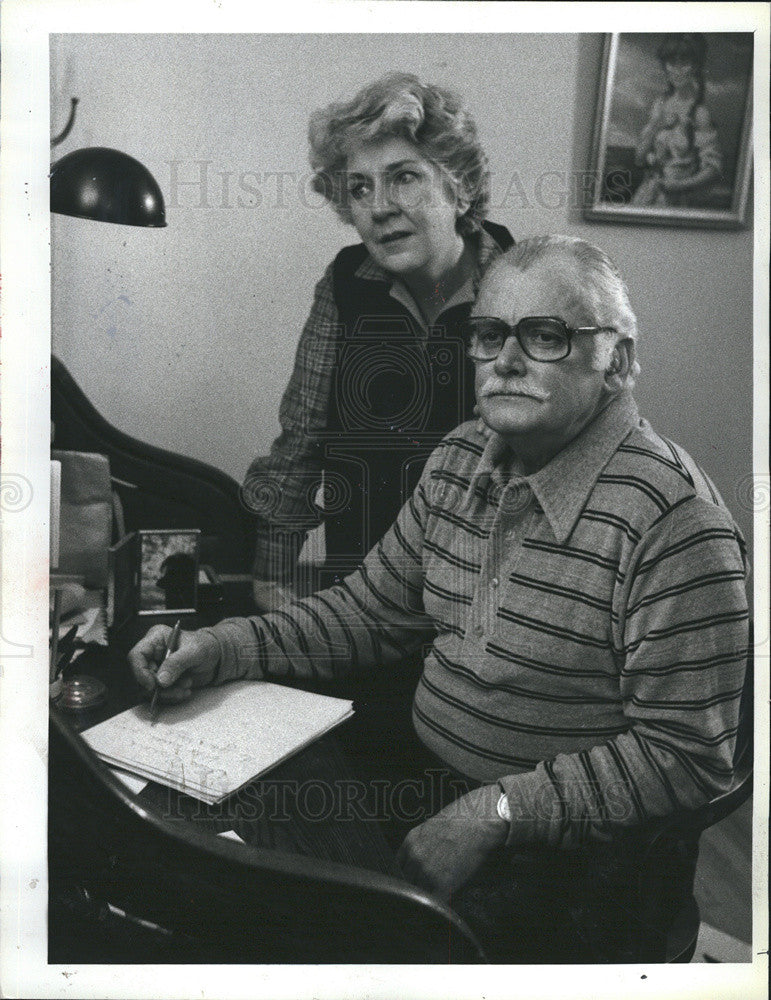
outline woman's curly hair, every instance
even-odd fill
[[[331,104],[314,112],[309,125],[310,160],[314,173],[312,188],[330,201],[338,215],[348,223],[352,222],[345,179],[347,156],[356,145],[386,138],[399,137],[411,142],[423,156],[447,173],[458,194],[468,201],[469,207],[458,220],[457,229],[463,236],[479,229],[489,201],[489,171],[487,158],[478,140],[476,124],[464,109],[458,95],[439,87],[423,83],[413,74],[394,72],[386,75],[364,88],[349,102]]]

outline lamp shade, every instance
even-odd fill
[[[159,186],[149,171],[138,161],[125,153],[105,147],[92,147],[77,150],[65,155],[52,166],[50,177],[50,200],[52,212],[88,219],[126,225],[153,227],[166,227],[164,199]]]

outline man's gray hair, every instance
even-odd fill
[[[535,264],[553,258],[562,258],[573,262],[579,273],[580,284],[577,290],[581,303],[591,318],[591,324],[603,327],[613,327],[616,332],[596,334],[593,366],[601,371],[609,366],[615,343],[624,338],[630,338],[636,345],[638,338],[637,320],[630,304],[626,285],[617,266],[607,253],[582,239],[560,235],[547,235],[523,240],[517,243],[495,262],[495,267],[508,266],[523,272]],[[640,369],[633,353],[633,364],[627,383],[632,384]]]

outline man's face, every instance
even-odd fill
[[[480,416],[488,426],[506,439],[516,449],[517,442],[526,446],[529,453],[542,444],[547,461],[585,427],[604,407],[609,399],[603,372],[592,368],[594,335],[578,334],[572,338],[572,347],[567,359],[549,363],[534,361],[527,357],[514,336],[508,337],[499,356],[493,361],[477,363],[475,385]],[[596,325],[595,319],[581,303],[579,278],[571,261],[558,259],[539,262],[523,273],[505,265],[495,269],[483,282],[473,315],[498,317],[513,325],[525,316],[553,316],[561,318],[572,328]]]
[[[347,192],[352,221],[373,259],[388,272],[407,277],[411,275],[438,277],[457,260],[462,241],[456,230],[457,204],[441,171],[421,155],[415,146],[401,138],[390,138],[354,147],[347,160]]]

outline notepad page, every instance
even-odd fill
[[[179,790],[210,803],[218,801],[271,769],[353,714],[352,702],[265,682],[236,682],[203,690],[182,704],[164,705],[153,725],[148,704],[136,706],[82,733],[84,739],[103,761]]]

